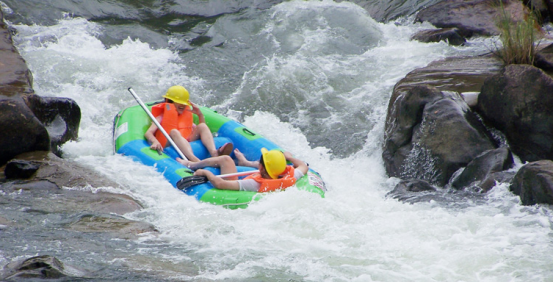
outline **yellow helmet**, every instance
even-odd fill
[[[269,151],[265,148],[261,149],[265,169],[271,178],[275,179],[286,170],[286,160],[284,155],[281,151],[277,150],[273,150]]]
[[[171,100],[176,103],[188,105],[190,105],[189,98],[189,92],[182,86],[178,85],[170,87],[167,91],[166,94],[161,97],[163,97]]]

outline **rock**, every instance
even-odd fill
[[[370,15],[374,19],[379,22],[386,22],[402,17],[407,17],[412,15],[425,6],[429,5],[429,1],[417,1],[395,0],[367,1],[368,0],[348,0],[348,2],[356,3],[358,5],[364,8]],[[337,0],[337,2],[342,2],[345,0]],[[433,2],[437,2],[437,0],[432,0]]]
[[[552,149],[553,141],[552,137],[553,121],[552,109],[553,99],[552,91],[553,87],[552,78],[539,69],[529,65],[508,65],[502,73],[491,77],[485,81],[475,109],[482,117],[485,123],[503,132],[513,153],[520,157],[523,162],[530,162],[545,159],[552,160],[553,153]]]
[[[534,62],[534,66],[543,70],[546,72],[551,76],[552,76],[553,68],[552,55],[553,57],[553,45],[552,43],[544,47],[539,49],[535,55]]]
[[[10,134],[0,134],[0,166],[4,164],[15,156],[25,152],[51,150],[61,157],[59,146],[68,141],[77,139],[80,120],[81,116],[80,109],[76,103],[71,99],[50,97],[42,98],[36,95],[32,95],[22,96],[18,94],[11,93],[13,97],[5,97],[3,91],[0,95],[0,132],[10,132]]]
[[[422,199],[430,193],[421,193],[424,192],[436,192],[437,189],[427,181],[418,179],[409,179],[400,181],[391,192],[387,193],[386,197],[390,197],[398,200],[412,203],[416,201],[422,201]]]
[[[0,8],[0,92],[4,96],[10,97],[15,93],[25,93],[29,94],[33,93],[32,86],[32,75],[25,62],[16,49],[12,44],[11,33],[7,26],[3,20],[2,10]]]
[[[19,160],[13,160],[8,162],[4,171],[4,173],[7,179],[24,179],[29,178],[40,168],[39,164],[31,161]]]
[[[23,59],[13,45],[10,32],[3,20],[3,16],[0,10],[0,131],[8,134],[0,134],[0,167],[14,157],[22,153],[34,151],[51,150],[60,156],[59,146],[68,140],[77,138],[80,116],[80,110],[76,103],[70,99],[53,97],[43,98],[36,96],[32,88],[32,76]]]
[[[151,224],[143,222],[130,220],[120,217],[109,215],[98,216],[88,214],[90,215],[82,215],[79,219],[68,226],[69,229],[82,232],[108,232],[113,233],[120,238],[127,239],[134,239],[141,234],[151,232],[158,232],[156,228]]]
[[[449,28],[454,27],[459,29],[461,35],[467,38],[480,35],[484,36],[499,35],[500,33],[495,23],[496,19],[501,11],[499,6],[493,4],[493,1],[485,0],[445,0],[421,10],[417,15],[415,21],[418,22],[428,22],[439,28]],[[515,0],[503,0],[504,9],[516,19],[523,19],[528,10],[521,1]]]
[[[44,180],[18,180],[14,181],[10,181],[3,183],[0,187],[2,191],[12,192],[21,190],[30,191],[36,191],[40,190],[45,191],[52,194],[57,193],[61,188],[54,183]]]
[[[4,23],[2,11],[0,9],[0,123],[0,132],[8,133],[10,134],[0,134],[0,166],[4,165],[8,160],[21,153],[36,150],[49,150],[50,142],[47,131],[30,110],[19,94],[33,94],[32,86],[32,76],[26,65],[26,63],[12,44],[11,34],[6,24]]]
[[[506,171],[494,172],[490,174],[476,186],[477,187],[479,192],[485,193],[489,191],[495,186],[500,183],[510,183],[513,178],[514,177],[516,172],[511,170],[504,170]]]
[[[0,134],[0,167],[15,156],[25,152],[34,151],[46,151],[50,150],[50,140],[48,132],[44,126],[35,116],[25,103],[21,97],[8,98],[4,96],[0,95],[0,132],[9,132],[9,134]]]
[[[466,57],[452,57],[441,60],[435,61],[425,67],[414,70],[409,73],[395,85],[395,90],[399,90],[402,88],[410,88],[417,85],[432,86],[442,91],[452,91],[460,93],[471,92],[480,92],[484,81],[491,76],[501,72],[503,65],[499,59],[491,55],[486,56]]]
[[[539,15],[539,22],[542,24],[549,22],[552,23],[553,4],[553,0],[523,0],[523,3],[532,10]]]
[[[86,211],[97,213],[110,213],[122,215],[142,209],[142,205],[128,195],[105,192],[92,192],[88,190],[63,189],[54,183],[44,180],[34,180],[30,181],[12,181],[4,183],[0,186],[0,191],[11,192],[22,190],[31,191],[36,197],[41,199],[40,201],[31,203],[35,208],[46,213],[56,213],[73,212],[80,213]],[[59,202],[59,198],[63,198],[63,206]]]
[[[484,127],[457,93],[439,91],[435,88],[420,86],[409,88],[396,88],[391,98],[386,119],[383,157],[387,174],[392,177],[398,177],[402,179],[416,178],[426,180],[433,184],[444,186],[453,174],[460,168],[466,166],[469,162],[482,153],[497,146]]]
[[[546,204],[552,205],[553,201],[553,189],[552,185],[553,173],[553,162],[549,160],[543,160],[535,162],[529,163],[520,168],[520,169],[515,176],[510,185],[510,189],[514,194],[519,195],[523,205]]]
[[[56,258],[48,255],[44,255],[33,257],[20,261],[11,262],[4,267],[3,273],[0,277],[3,281],[10,279],[10,280],[15,279],[17,280],[22,279],[31,279],[35,278],[42,279],[54,279],[66,277],[82,277],[86,276],[86,273],[73,267],[66,265]]]
[[[401,191],[410,192],[415,192],[436,191],[437,189],[427,181],[418,179],[406,179],[408,180],[403,180],[395,186],[395,189],[391,192],[397,192]]]
[[[56,155],[61,156],[60,146],[70,140],[77,140],[81,116],[80,108],[74,100],[68,98],[46,97],[41,97],[37,95],[29,95],[25,97],[27,104],[34,114],[46,128],[50,137],[51,151],[55,153]]]
[[[458,175],[452,183],[452,187],[456,189],[468,188],[471,185],[475,186],[484,191],[488,191],[495,183],[490,182],[495,180],[491,175],[496,172],[500,172],[508,169],[512,167],[514,163],[511,153],[508,148],[505,147],[487,151],[478,156],[470,162],[460,175]]]
[[[56,198],[63,196],[65,204],[61,207],[55,204],[45,204],[43,208],[47,213],[57,212],[73,210],[78,211],[108,212],[118,214],[123,214],[139,210],[143,207],[139,203],[127,195],[104,192],[98,192],[92,193],[89,191],[71,190],[61,189],[63,187],[91,187],[95,188],[106,187],[120,187],[120,185],[110,180],[91,169],[82,166],[72,161],[64,160],[49,152],[41,151],[43,152],[32,152],[23,154],[16,157],[12,162],[29,162],[39,167],[32,178],[24,180],[8,181],[0,185],[0,190],[4,191],[8,193],[19,190],[24,190],[33,191],[45,201],[51,196],[56,196]]]
[[[118,184],[104,177],[95,171],[79,164],[74,161],[62,159],[50,152],[46,151],[36,151],[18,155],[11,161],[26,162],[24,161],[31,162],[39,166],[39,168],[34,176],[31,180],[36,181],[48,181],[60,187],[83,187],[87,186],[98,187],[118,187]]]
[[[452,45],[463,45],[466,41],[460,34],[457,28],[442,28],[444,29],[439,29],[425,30],[418,32],[412,36],[411,40],[415,40],[426,43],[431,42],[437,42],[444,41]]]

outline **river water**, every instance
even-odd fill
[[[314,1],[108,1],[57,1],[3,0],[2,7],[6,20],[17,32],[12,39],[33,73],[35,93],[42,96],[70,97],[78,103],[82,112],[79,140],[66,143],[62,149],[65,157],[93,168],[121,185],[99,189],[129,195],[143,203],[144,209],[124,216],[153,224],[160,233],[142,235],[139,239],[125,240],[85,233],[79,235],[58,229],[36,233],[33,228],[14,234],[19,240],[7,240],[7,231],[0,230],[0,266],[16,258],[50,254],[69,264],[93,273],[91,281],[154,280],[187,281],[552,281],[552,208],[545,206],[522,207],[506,185],[499,185],[486,195],[469,194],[462,197],[446,192],[443,198],[412,204],[403,203],[384,197],[399,180],[386,177],[381,155],[386,108],[394,85],[410,71],[436,60],[450,56],[483,54],[490,50],[486,39],[474,39],[465,47],[455,47],[442,43],[424,44],[408,40],[415,31],[432,27],[427,24],[414,24],[409,15],[387,22],[377,22],[361,7],[350,2]],[[229,210],[199,202],[174,188],[155,170],[113,153],[112,126],[114,115],[121,109],[136,103],[126,89],[131,86],[144,101],[156,100],[173,84],[181,84],[189,90],[194,103],[211,107],[239,121],[293,153],[321,174],[329,189],[325,198],[293,189],[271,195],[245,209]],[[42,220],[28,220],[31,226],[51,225],[62,219],[52,216]],[[86,187],[66,187],[65,189],[91,190]]]

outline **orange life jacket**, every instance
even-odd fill
[[[244,179],[252,179],[261,184],[261,185],[258,191],[260,193],[273,191],[287,188],[295,184],[296,180],[294,176],[294,168],[291,166],[287,166],[283,176],[277,179],[267,179],[262,177],[260,173],[252,174]]]
[[[180,116],[178,113],[174,104],[172,103],[160,103],[152,107],[152,113],[154,117],[158,117],[159,115],[163,114],[161,124],[165,131],[169,134],[170,131],[174,129],[178,129],[183,137],[186,138],[192,133],[193,129],[193,115],[191,111],[185,110]],[[156,139],[160,142],[164,148],[168,140],[166,138],[160,130],[157,130],[155,134]]]

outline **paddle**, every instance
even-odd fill
[[[178,189],[182,190],[190,188],[190,187],[208,182],[208,181],[207,177],[203,176],[199,176],[193,175],[191,176],[185,177],[178,181],[176,185]],[[221,178],[227,178],[235,176],[242,176],[260,172],[258,171],[260,170],[249,170],[251,171],[246,171],[226,174],[220,175],[215,175]]]
[[[148,115],[158,128],[167,139],[183,160],[188,160],[188,159],[177,146],[172,139],[167,133],[150,111],[134,91],[130,86],[128,90],[143,109]],[[161,154],[160,152],[157,153]]]
[[[198,176],[195,175],[191,176],[185,177],[178,181],[176,185],[179,190],[182,190],[187,189],[195,185],[202,184],[208,182],[208,180],[206,176]]]

